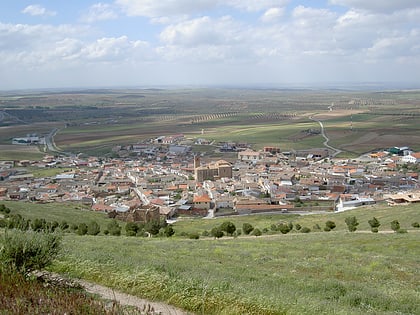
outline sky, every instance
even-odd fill
[[[293,84],[315,85],[371,82],[412,83],[420,85],[420,0],[312,0],[112,0],[99,2],[88,0],[0,0],[0,90],[41,88],[175,86],[281,86]]]

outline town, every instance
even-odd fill
[[[408,147],[395,147],[368,153],[353,159],[334,158],[328,148],[286,151],[278,147],[265,147],[261,150],[254,150],[247,143],[217,143],[202,138],[188,139],[181,134],[158,137],[134,144],[113,147],[113,157],[106,158],[78,155],[46,155],[39,161],[24,160],[0,161],[0,199],[41,203],[60,202],[72,202],[82,204],[94,211],[104,212],[117,218],[135,221],[144,221],[162,218],[172,220],[181,217],[212,217],[261,213],[310,213],[342,211],[360,206],[386,202],[390,205],[420,202],[418,177],[420,162],[420,152],[414,152]],[[192,150],[193,143],[208,146],[215,154],[202,153]],[[34,171],[53,169],[52,176],[34,176]]]

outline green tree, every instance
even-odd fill
[[[220,227],[222,231],[226,232],[228,234],[226,235],[231,235],[235,232],[236,228],[236,227],[233,222],[228,221],[226,221],[222,223]]]
[[[164,234],[166,237],[170,237],[175,234],[175,230],[173,229],[172,225],[167,225],[164,229]]]
[[[152,235],[156,235],[158,234],[161,227],[161,222],[160,222],[156,220],[155,221],[151,221],[145,224],[145,230],[151,234]]]
[[[281,223],[278,225],[278,229],[282,234],[286,234],[290,232],[291,231],[290,226],[289,224]]]
[[[391,223],[391,228],[394,232],[398,232],[399,229],[400,231],[400,224],[398,220],[393,220]]]
[[[94,236],[99,234],[100,232],[100,225],[95,221],[90,221],[87,227],[87,233],[88,235],[92,235]]]
[[[370,220],[368,220],[368,222],[371,228],[371,231],[374,233],[376,233],[380,230],[378,229],[381,224],[380,224],[379,220],[375,217],[374,217]]]
[[[86,235],[88,230],[88,226],[84,223],[80,223],[78,226],[77,233],[79,235]]]
[[[220,227],[221,226],[217,226],[217,227],[212,228],[211,232],[210,232],[213,237],[215,238],[219,238],[223,237],[224,234]]]
[[[247,222],[243,223],[242,229],[244,233],[244,234],[249,235],[252,231],[255,228],[249,223],[245,223]]]
[[[345,222],[347,226],[349,231],[352,232],[356,231],[359,224],[356,217],[354,216],[350,217],[346,217],[345,219]]]
[[[331,230],[333,230],[336,226],[335,222],[330,220],[328,220],[327,222],[326,220],[325,226]]]
[[[120,236],[121,234],[121,227],[117,221],[115,220],[113,220],[109,222],[107,226],[107,229],[110,235],[116,236]]]
[[[139,231],[139,225],[134,222],[127,222],[125,226],[126,236],[136,236],[138,231]]]

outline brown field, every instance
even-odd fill
[[[258,147],[279,143],[285,149],[299,149],[321,143],[322,137],[305,133],[308,128],[319,129],[319,125],[308,118],[312,116],[323,121],[331,145],[354,154],[395,146],[408,146],[420,151],[420,100],[418,91],[387,92],[363,91],[335,91],[256,89],[139,89],[135,90],[90,90],[61,93],[33,92],[20,95],[0,94],[1,111],[5,112],[7,119],[0,120],[0,144],[10,144],[13,137],[22,137],[29,133],[46,134],[54,128],[60,129],[55,138],[56,146],[66,151],[93,152],[100,147],[102,153],[118,144],[135,143],[159,136],[180,133],[192,138],[207,137],[211,140],[249,142]],[[24,149],[8,147],[9,157]],[[205,129],[205,135],[200,134]]]

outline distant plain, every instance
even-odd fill
[[[54,139],[57,147],[64,151],[94,155],[108,155],[114,145],[133,144],[163,135],[182,133],[192,141],[198,138],[219,142],[247,142],[257,149],[267,146],[279,146],[283,151],[322,147],[324,139],[321,135],[307,131],[320,129],[319,124],[309,118],[313,117],[323,121],[330,144],[342,150],[341,156],[353,156],[366,152],[394,146],[409,146],[415,150],[420,150],[420,92],[416,90],[404,91],[293,90],[253,89],[134,89],[125,90],[38,91],[0,94],[1,115],[0,126],[0,144],[2,151],[1,159],[13,158],[16,150],[28,150],[8,147],[13,137],[22,137],[29,133],[46,134],[54,128],[60,129]]]

